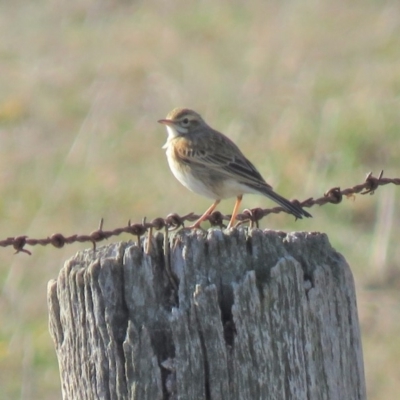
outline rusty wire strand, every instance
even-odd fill
[[[126,233],[136,236],[139,244],[141,237],[147,233],[150,233],[149,242],[155,229],[158,231],[164,229],[166,233],[184,227],[185,222],[191,222],[197,220],[200,216],[192,213],[182,216],[175,214],[170,214],[165,218],[156,218],[149,222],[144,218],[141,223],[132,224],[129,219],[127,226],[110,230],[103,230],[103,219],[100,220],[99,228],[88,235],[80,235],[76,234],[68,236],[58,233],[42,239],[36,239],[23,235],[15,237],[10,237],[4,240],[0,240],[0,247],[6,247],[11,246],[15,249],[15,253],[23,252],[30,255],[32,253],[24,247],[31,246],[42,245],[40,246],[52,245],[57,248],[61,248],[68,244],[91,242],[95,251],[97,242],[105,240],[111,237]],[[339,204],[345,196],[349,198],[359,193],[363,195],[368,194],[372,195],[381,186],[389,184],[400,185],[400,178],[383,178],[383,171],[381,171],[378,177],[374,177],[371,172],[367,174],[365,181],[361,184],[341,190],[340,187],[334,187],[324,193],[322,197],[316,199],[309,198],[301,202],[297,200],[292,200],[292,202],[306,208],[310,208],[315,205],[321,206],[328,203],[335,204]],[[274,207],[276,208],[266,209],[257,208],[251,209],[245,209],[242,213],[237,215],[237,226],[241,225],[245,223],[249,223],[250,227],[259,226],[259,221],[269,214],[274,213],[287,212],[281,207]],[[207,219],[212,226],[225,227],[224,221],[229,221],[231,216],[225,215],[218,211],[214,211]]]

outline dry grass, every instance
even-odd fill
[[[162,148],[166,133],[155,121],[177,105],[190,106],[202,113],[210,124],[231,136],[272,184],[285,196],[301,198],[319,195],[330,187],[358,184],[367,171],[385,169],[387,176],[399,177],[400,125],[400,7],[397,1],[375,2],[318,1],[247,2],[136,2],[120,1],[32,2],[22,1],[0,3],[0,219],[0,238],[22,234],[40,238],[57,231],[68,234],[94,231],[101,216],[109,227],[124,225],[129,218],[138,222],[145,215],[151,218],[175,212],[203,211],[209,202],[185,191],[168,171]],[[395,240],[400,237],[398,188],[384,187],[372,197],[358,197],[341,205],[313,209],[313,220],[295,222],[287,216],[273,216],[263,222],[266,227],[289,230],[313,230],[326,232],[334,246],[350,261],[357,285],[369,399],[394,399],[399,392],[400,306],[400,249]],[[51,399],[60,397],[58,371],[52,343],[47,331],[46,282],[56,276],[64,260],[84,246],[75,245],[63,250],[35,248],[33,256],[13,256],[11,248],[0,251],[0,399]],[[266,206],[272,204],[260,197],[245,196],[244,207]],[[221,211],[230,212],[234,200],[222,203]],[[187,202],[176,204],[183,194]]]

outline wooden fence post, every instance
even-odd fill
[[[365,400],[366,396],[361,343],[354,284],[350,269],[344,258],[331,247],[326,235],[317,233],[286,233],[243,228],[225,233],[219,230],[204,232],[183,230],[170,237],[169,251],[164,251],[163,234],[154,236],[148,255],[135,243],[120,243],[81,252],[65,263],[57,279],[50,281],[48,286],[49,324],[59,362],[63,399],[135,399],[139,400],[176,399],[188,400],[221,399]]]

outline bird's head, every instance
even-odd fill
[[[206,123],[198,113],[192,110],[184,108],[176,108],[169,113],[165,119],[158,120],[158,122],[165,125],[170,136],[172,137],[185,135],[189,133],[194,133],[198,128],[206,126]]]

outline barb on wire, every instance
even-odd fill
[[[103,230],[103,219],[100,219],[99,228],[88,235],[80,235],[76,234],[67,237],[60,233],[57,233],[43,239],[34,239],[24,235],[15,237],[10,237],[4,240],[0,240],[0,247],[6,247],[11,246],[15,249],[15,253],[23,252],[30,255],[32,253],[24,247],[28,246],[43,245],[41,246],[51,245],[56,248],[63,248],[66,244],[91,242],[95,251],[96,243],[121,234],[126,233],[137,236],[139,244],[141,237],[147,233],[152,234],[154,230],[158,231],[164,229],[169,232],[184,227],[185,222],[189,222],[197,220],[200,216],[192,213],[182,216],[175,214],[170,214],[165,218],[156,218],[149,222],[144,218],[141,223],[132,224],[129,219],[127,226],[110,230]],[[291,200],[301,206],[307,208],[317,205],[321,206],[328,203],[335,204],[339,204],[343,200],[343,196],[352,197],[356,194],[373,194],[381,186],[389,184],[400,185],[400,178],[383,178],[383,172],[382,170],[377,178],[370,172],[363,183],[343,190],[338,187],[334,187],[325,192],[323,196],[317,199],[309,198],[301,202],[297,200]],[[237,215],[237,226],[245,223],[249,223],[250,227],[259,226],[259,221],[269,214],[274,213],[286,212],[281,206],[269,209],[256,208],[252,209],[245,209],[242,213]],[[207,219],[212,226],[225,227],[224,221],[230,221],[230,215],[224,215],[218,211],[214,211]]]

